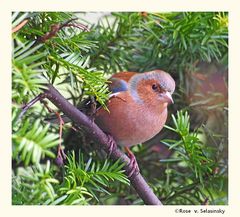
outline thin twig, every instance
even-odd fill
[[[19,116],[18,117],[17,122],[21,119],[27,110],[31,107],[37,102],[44,98],[44,95],[42,94],[40,94],[37,96],[32,100],[28,103],[22,107],[22,110]]]
[[[56,162],[58,166],[62,166],[64,165],[64,161],[66,158],[66,154],[65,154],[63,149],[62,146],[62,133],[64,122],[64,121],[60,114],[56,111],[55,111],[48,106],[47,102],[45,102],[42,98],[40,101],[47,109],[50,113],[55,113],[55,114],[57,117],[59,121],[59,141],[57,153]]]
[[[78,18],[76,18],[66,21],[67,22],[60,24],[62,23],[53,24],[51,27],[50,31],[46,33],[42,36],[38,38],[37,39],[34,44],[34,46],[40,43],[44,43],[48,40],[52,38],[62,29],[66,27],[73,27],[81,29],[85,31],[91,31],[85,25],[78,23],[70,23],[77,19]]]
[[[28,23],[29,20],[27,19],[25,20],[23,20],[20,24],[16,26],[12,29],[12,33],[14,33],[18,31],[24,26]]]

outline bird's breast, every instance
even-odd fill
[[[154,105],[148,104],[138,104],[134,102],[127,92],[123,92],[113,97],[109,101],[107,105],[110,112],[107,111],[102,108],[97,113],[96,118],[96,122],[101,129],[107,133],[112,135],[118,144],[124,146],[130,146],[145,142],[155,136],[163,127],[166,121],[167,117],[167,107],[164,105],[159,105],[158,108],[154,108]]]

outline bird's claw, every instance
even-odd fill
[[[128,165],[131,169],[130,168],[128,176],[129,178],[134,175],[138,175],[140,171],[137,161],[133,153],[127,148],[127,150],[130,161]]]
[[[117,145],[112,136],[110,135],[108,135],[108,155],[110,156],[112,153],[115,148],[116,150]]]

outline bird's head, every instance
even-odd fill
[[[152,71],[139,74],[134,74],[129,81],[129,86],[130,92],[134,100],[138,103],[147,103],[162,104],[162,103],[166,104],[173,103],[172,95],[175,89],[175,82],[173,78],[167,73],[161,70],[156,70]]]

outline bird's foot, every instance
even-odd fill
[[[129,177],[131,177],[133,175],[138,175],[140,171],[137,161],[134,155],[130,150],[128,147],[125,147],[126,152],[128,153],[128,158],[129,156],[130,161],[129,165],[131,169],[130,170],[128,176]]]
[[[117,145],[115,141],[112,136],[108,134],[107,137],[108,135],[108,155],[110,156],[112,154],[113,150],[115,150],[117,147]]]

